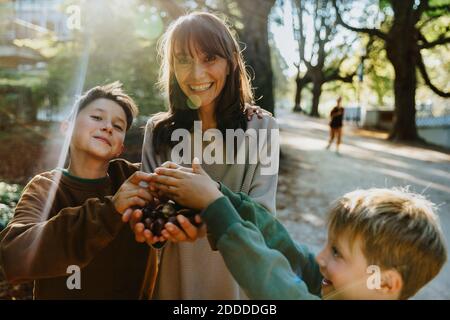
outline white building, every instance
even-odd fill
[[[21,41],[28,39],[37,39],[49,36],[58,41],[66,41],[71,39],[71,31],[66,27],[67,16],[64,10],[64,0],[13,0],[11,1],[4,1],[0,3],[2,14],[0,18],[1,20],[0,47],[0,67],[11,68],[19,68],[23,66],[30,66],[45,60],[37,51],[21,44]]]
[[[12,15],[10,22],[13,26],[8,35],[12,39],[21,39],[28,38],[32,39],[45,34],[49,33],[60,41],[70,40],[71,33],[66,24],[67,16],[64,11],[64,0],[16,0],[14,1],[10,1],[12,9]]]

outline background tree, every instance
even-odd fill
[[[74,84],[74,77],[77,73],[82,55],[86,45],[85,38],[89,39],[88,67],[84,84],[84,89],[118,80],[124,84],[124,88],[133,96],[139,106],[140,114],[151,114],[163,109],[164,103],[162,98],[155,86],[158,78],[158,63],[156,59],[156,42],[164,28],[162,20],[156,8],[152,6],[143,4],[132,8],[120,1],[114,0],[102,5],[102,1],[82,3],[82,15],[81,20],[85,22],[81,31],[75,32],[72,41],[58,43],[56,47],[57,53],[49,62],[49,77],[47,86],[50,97],[51,104],[64,106],[72,100]],[[99,9],[95,6],[100,6],[104,19],[98,18]]]
[[[323,0],[292,0],[293,8],[293,12],[296,18],[294,21],[294,32],[299,48],[299,62],[296,66],[298,70],[296,80],[296,87],[294,111],[299,111],[303,109],[300,104],[302,90],[307,83],[312,83],[312,104],[310,115],[315,117],[319,117],[319,104],[324,84],[329,82],[340,81],[351,83],[356,72],[343,75],[342,66],[353,49],[351,44],[352,40],[345,36],[342,42],[336,41],[338,31],[336,27],[336,20],[332,9],[332,5],[329,1]],[[305,26],[305,20],[309,18],[313,21],[308,26],[312,26],[312,30],[308,30]],[[302,64],[307,71],[302,75],[301,68]]]
[[[385,17],[384,23],[381,28],[357,27],[351,25],[344,21],[341,12],[350,2],[346,1],[340,2],[332,0],[337,14],[338,23],[350,30],[371,35],[383,41],[387,57],[393,66],[395,75],[394,82],[395,112],[393,127],[389,137],[391,140],[404,141],[410,141],[419,140],[415,119],[416,111],[415,100],[417,84],[416,70],[420,72],[424,82],[433,92],[442,97],[450,97],[450,92],[445,92],[439,89],[429,77],[423,58],[423,51],[450,43],[450,26],[448,22],[433,39],[429,39],[423,31],[425,27],[439,19],[447,19],[450,12],[450,1],[428,0],[384,0],[380,1],[380,7]]]
[[[366,84],[376,96],[376,106],[381,107],[391,104],[392,106],[393,96],[393,87],[394,71],[386,56],[386,53],[384,49],[384,43],[377,38],[372,38],[373,41],[370,49],[367,53],[368,57],[365,64],[366,68]]]
[[[276,106],[288,99],[291,100],[291,79],[286,75],[286,71],[290,68],[281,53],[279,49],[274,42],[273,35],[269,34],[270,38],[269,43],[271,50],[271,62],[273,74],[273,82],[274,96],[276,99]]]
[[[275,3],[275,0],[254,0],[252,1],[236,1],[241,14],[241,21],[243,28],[238,30],[240,40],[245,44],[244,56],[247,63],[252,69],[254,73],[252,84],[255,89],[255,97],[258,99],[257,104],[274,114],[275,101],[273,87],[273,73],[271,63],[271,55],[269,41],[269,34],[268,29],[270,13]]]
[[[292,0],[293,14],[298,16],[297,27],[295,24],[293,19],[294,38],[298,41],[299,62],[294,65],[297,69],[297,72],[295,80],[296,84],[296,88],[294,101],[294,105],[293,112],[299,112],[304,110],[301,105],[302,91],[306,84],[311,83],[311,78],[309,73],[307,72],[303,75],[301,75],[301,67],[302,59],[305,55],[305,49],[306,37],[304,31],[303,14],[305,10],[305,2],[301,0]]]

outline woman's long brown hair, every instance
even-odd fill
[[[176,142],[171,142],[171,135],[174,130],[180,128],[192,130],[194,121],[199,119],[197,111],[188,107],[188,98],[181,89],[175,77],[174,66],[175,45],[191,55],[193,47],[207,55],[215,55],[226,59],[230,72],[227,76],[224,86],[218,98],[215,110],[215,116],[218,129],[224,134],[226,129],[248,128],[244,110],[245,103],[251,104],[254,102],[249,77],[246,71],[244,62],[238,42],[225,22],[213,14],[201,12],[195,12],[179,18],[171,24],[159,43],[159,53],[161,60],[161,65],[159,85],[168,97],[169,103],[167,112],[157,113],[152,142],[156,152],[160,153],[167,147],[173,146]]]

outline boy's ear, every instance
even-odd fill
[[[380,291],[384,294],[394,296],[398,299],[400,295],[401,291],[403,287],[403,282],[402,278],[400,274],[397,270],[391,269],[392,270],[387,270],[382,272],[381,281],[381,286]]]

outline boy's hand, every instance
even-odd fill
[[[168,240],[174,242],[178,242],[187,241],[192,242],[201,237],[206,236],[206,226],[204,225],[198,228],[191,224],[188,219],[180,215],[176,217],[182,228],[182,229],[171,223],[166,223],[165,227],[160,237],[153,235],[151,231],[145,228],[144,224],[141,222],[142,212],[139,208],[135,210],[127,209],[129,216],[130,227],[134,233],[136,241],[141,243],[145,242],[149,245],[152,245],[158,242],[163,242]],[[201,218],[197,215],[195,219],[197,223],[202,223]]]
[[[130,214],[129,222],[131,230],[134,232],[136,241],[141,243],[146,242],[149,246],[159,242],[167,241],[164,237],[160,237],[153,235],[151,231],[145,228],[144,224],[141,222],[142,212],[140,209],[131,210],[133,209],[126,209]]]
[[[194,158],[192,166],[192,171],[179,169],[165,168],[160,167],[155,170],[156,175],[152,175],[151,180],[153,186],[181,205],[194,209],[201,210],[205,209],[208,205],[223,195],[219,190],[219,186],[217,182],[213,181],[201,167],[197,158]]]
[[[145,241],[148,245],[152,245],[158,242],[163,242],[168,240],[174,242],[179,242],[186,241],[193,242],[198,238],[206,236],[206,226],[203,225],[199,227],[192,225],[188,220],[181,216],[177,217],[181,227],[180,229],[175,225],[171,223],[167,223],[160,237],[153,235],[151,231],[145,228],[144,224],[141,222],[142,212],[140,209],[134,209],[128,208],[125,212],[122,217],[123,222],[129,222],[130,228],[134,232],[136,241],[141,243]],[[162,202],[166,201],[166,196],[151,184],[149,184],[150,191],[154,197],[154,202],[157,204],[162,201]],[[164,168],[178,169],[183,171],[192,173],[193,172],[192,168],[184,167],[172,162],[167,161],[160,166]],[[195,218],[197,223],[201,225],[202,221],[198,214]]]
[[[121,214],[124,214],[128,208],[136,207],[144,207],[147,203],[152,202],[154,198],[149,190],[139,185],[142,181],[149,183],[151,178],[151,174],[146,173],[137,171],[126,180],[119,189],[113,197],[112,201],[116,210]],[[128,216],[129,212],[128,210],[126,217]]]
[[[188,219],[182,215],[178,215],[177,219],[180,224],[182,229],[178,228],[175,224],[169,222],[165,224],[165,228],[161,232],[163,237],[168,240],[174,242],[178,242],[187,241],[192,242],[206,235],[206,226],[207,225],[203,224],[199,227],[192,225]],[[202,222],[200,215],[195,215],[195,221],[199,224],[203,223]]]

